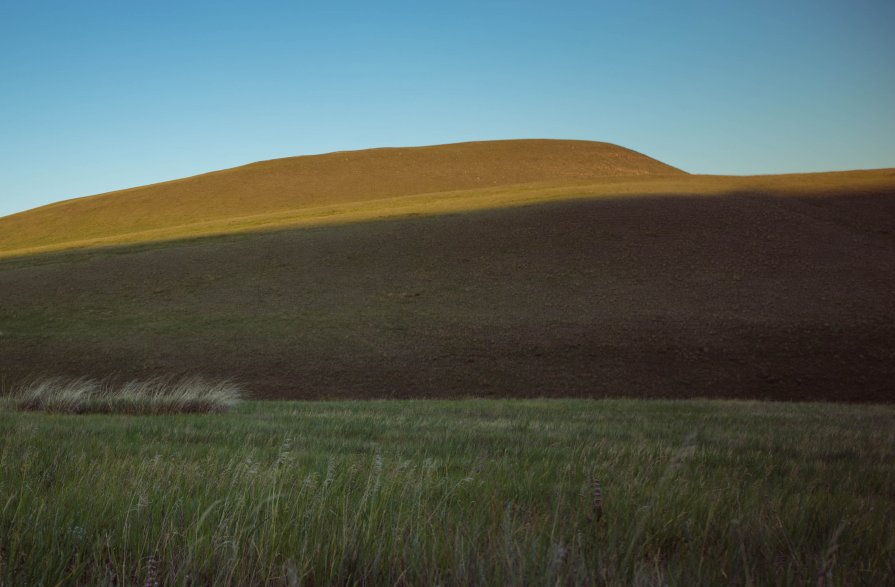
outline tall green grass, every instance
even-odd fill
[[[889,407],[729,402],[547,401],[476,401],[454,402],[249,403],[213,419],[189,415],[138,417],[0,412],[0,585],[13,585],[435,585],[883,585],[895,580],[895,409]],[[603,497],[596,509],[595,481]]]

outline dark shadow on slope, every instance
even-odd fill
[[[301,229],[173,243],[163,248],[142,246],[55,254],[0,263],[0,364],[5,386],[37,373],[132,377],[188,372],[235,378],[266,398],[526,396],[732,397],[789,400],[892,402],[895,372],[895,195],[887,193],[824,197],[769,197],[745,193],[714,197],[668,197],[579,200],[470,213]]]

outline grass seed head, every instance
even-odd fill
[[[592,481],[593,493],[593,499],[592,503],[595,519],[599,520],[602,515],[603,509],[603,492],[599,481],[595,477]]]

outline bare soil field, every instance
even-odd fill
[[[0,375],[5,386],[39,374],[133,378],[182,373],[234,378],[262,398],[520,397],[541,396],[711,397],[870,402],[892,402],[895,377],[895,171],[879,171],[754,178],[676,177],[620,186],[608,182],[591,194],[559,191],[547,199],[459,211],[408,208],[398,217],[305,226],[252,233],[14,257],[0,261]]]

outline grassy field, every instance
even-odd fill
[[[690,401],[575,400],[324,402],[251,402],[226,415],[128,416],[68,416],[0,410],[0,582],[3,586],[77,584],[249,585],[253,584],[530,585],[578,584],[617,585],[883,585],[895,581],[895,408],[879,406]],[[602,515],[594,512],[594,479],[602,485]]]

